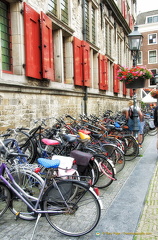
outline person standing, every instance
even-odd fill
[[[156,108],[154,110],[154,124],[157,129],[157,151],[158,149],[158,106],[156,106]]]
[[[145,122],[144,121],[144,117],[139,107],[137,107],[138,117],[138,125],[139,129],[138,134],[138,140],[139,148],[142,149],[142,145],[143,137],[144,126]],[[129,107],[127,111],[126,112],[126,117],[128,126],[130,131],[133,132],[134,124],[133,112],[134,110],[133,102],[131,99],[129,102]]]

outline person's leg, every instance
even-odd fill
[[[142,148],[143,136],[144,130],[144,126],[145,122],[140,122],[139,124],[139,128],[138,139],[139,147]]]

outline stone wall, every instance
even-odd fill
[[[48,90],[41,90],[33,89],[27,88],[29,89],[16,88],[18,89],[14,89],[14,92],[8,91],[0,91],[0,132],[4,132],[7,128],[24,127],[28,127],[30,128],[34,126],[34,120],[42,118],[47,118],[51,117],[51,119],[47,121],[48,126],[55,122],[55,119],[61,116],[66,116],[64,115],[69,114],[77,118],[79,117],[79,114],[83,114],[83,106],[84,102],[83,99],[84,95],[80,93],[73,93],[69,92],[62,94],[62,91],[56,92]],[[87,105],[87,115],[94,114],[98,116],[103,114],[103,112],[110,108],[113,112],[118,111],[127,106],[127,99],[125,100],[112,97],[98,95],[88,94]]]

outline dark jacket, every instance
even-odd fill
[[[157,106],[154,111],[154,123],[155,127],[158,127],[158,106]]]

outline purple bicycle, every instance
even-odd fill
[[[16,205],[18,208],[18,203],[23,202],[27,207],[27,211],[23,212],[17,211],[17,218],[21,214],[29,215],[36,219],[36,221],[32,235],[32,240],[34,235],[36,227],[41,216],[45,216],[50,225],[56,230],[61,233],[68,236],[73,236],[75,237],[84,235],[93,230],[97,224],[100,218],[101,210],[101,201],[99,197],[93,189],[87,183],[76,180],[70,179],[66,179],[56,178],[51,176],[52,180],[52,184],[47,187],[47,177],[41,185],[40,191],[38,197],[34,196],[29,192],[21,187],[15,180],[12,174],[6,164],[2,163],[0,167],[0,217],[5,213],[8,208],[12,207],[12,203],[17,201]],[[49,169],[59,167],[60,162],[57,158],[56,160],[42,159],[40,157],[40,164],[47,168],[48,168],[48,177],[49,175]],[[32,181],[31,176],[28,180]]]

